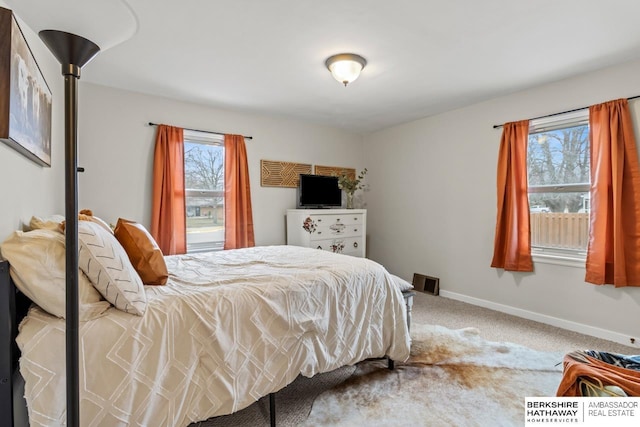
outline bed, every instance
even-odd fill
[[[380,265],[371,260],[295,246],[267,246],[199,254],[164,257],[169,275],[165,286],[145,286],[146,308],[143,315],[134,315],[112,306],[80,323],[80,387],[81,425],[161,425],[180,426],[235,412],[283,388],[299,375],[311,376],[370,358],[387,357],[391,360],[404,361],[409,355],[410,344],[405,303],[396,279]],[[16,341],[21,353],[19,365],[22,374],[30,425],[63,425],[65,420],[64,338],[65,322],[34,304],[20,325]],[[3,304],[11,292],[3,288]]]

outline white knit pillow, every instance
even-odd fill
[[[94,286],[106,300],[110,302],[117,308],[128,313],[139,315],[143,315],[146,309],[147,301],[142,281],[132,265],[125,251],[115,237],[99,224],[89,221],[79,221],[78,225],[79,251],[79,267],[89,278]]]

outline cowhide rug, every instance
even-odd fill
[[[355,372],[347,381],[320,395],[315,401],[305,426],[520,426],[524,424],[524,398],[528,396],[554,396],[562,375],[563,354],[537,351],[515,344],[485,341],[475,328],[452,330],[439,326],[413,324],[412,329],[412,349],[410,359],[404,363],[396,363],[396,370],[387,370],[385,361],[369,361],[359,364]]]

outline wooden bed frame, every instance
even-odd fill
[[[19,364],[20,352],[15,340],[18,333],[18,326],[27,313],[32,301],[17,289],[9,275],[9,261],[0,261],[0,325],[0,375],[0,414],[8,414],[8,426],[21,427],[29,427],[27,406],[24,396],[24,382],[19,371]],[[403,293],[407,310],[407,324],[410,329],[411,314],[414,292],[407,291]],[[269,400],[270,426],[276,427],[276,414],[275,393],[270,393]],[[394,361],[388,357],[388,369],[394,369]]]

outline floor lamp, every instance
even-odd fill
[[[67,402],[67,426],[76,427],[80,426],[79,395],[79,317],[78,294],[78,190],[77,143],[77,83],[80,77],[81,68],[99,52],[100,48],[94,43],[82,37],[66,32],[54,30],[44,30],[39,32],[40,37],[48,48],[62,65],[62,73],[65,83],[65,194],[66,290],[66,380]]]

